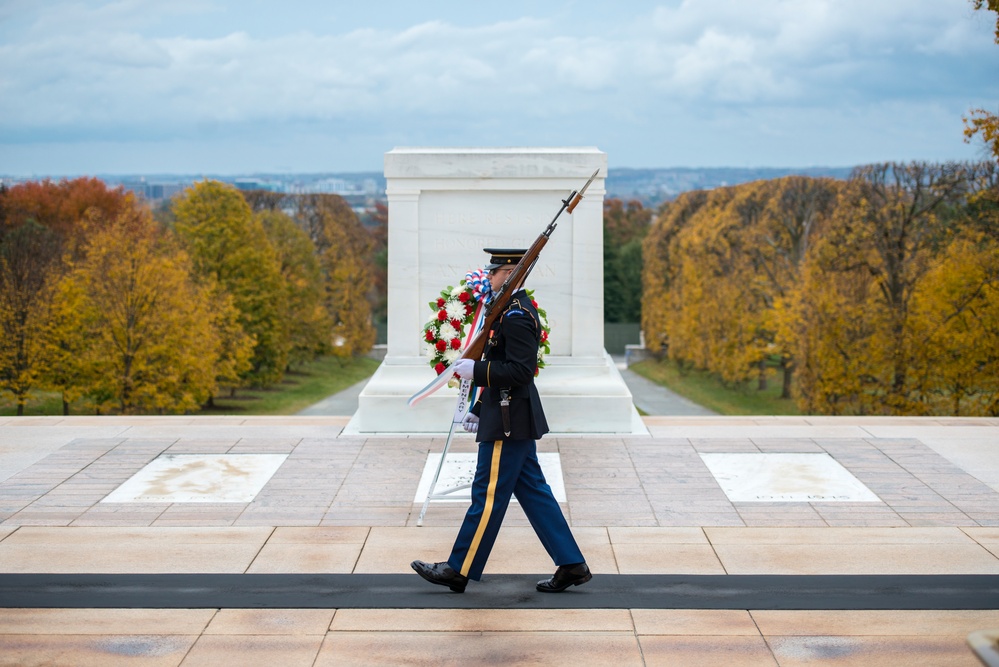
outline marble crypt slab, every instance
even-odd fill
[[[198,503],[251,502],[287,458],[287,454],[230,454],[226,455],[162,455],[152,461],[100,502],[105,503],[154,502],[175,503]]]
[[[442,494],[447,490],[470,484],[474,476],[476,461],[476,453],[449,453],[442,469],[435,488],[435,494]],[[562,472],[560,456],[558,453],[539,453],[538,458],[546,479],[557,501],[567,502]],[[429,453],[413,503],[423,503],[428,495],[433,478],[441,458],[441,453]],[[470,489],[466,488],[447,494],[448,498],[435,499],[434,502],[454,502],[469,503],[471,498]],[[514,497],[511,502],[517,502]]]
[[[838,462],[826,453],[700,453],[701,458],[731,502],[882,502],[876,495]]]

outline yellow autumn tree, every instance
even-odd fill
[[[373,325],[371,304],[375,302],[373,274],[373,241],[345,200],[335,195],[309,195],[299,198],[298,220],[308,232],[316,248],[325,282],[325,304],[333,325],[331,334],[332,354],[341,357],[349,357],[367,353],[374,343],[376,333]]]
[[[44,286],[58,264],[61,245],[55,233],[30,219],[17,227],[6,230],[0,229],[0,389],[10,392],[15,399],[17,414],[23,415],[30,390],[35,387],[38,373],[37,360],[38,335],[44,319],[44,311],[47,305],[44,295]]]
[[[196,184],[184,192],[173,204],[177,234],[192,260],[196,273],[205,284],[215,284],[229,295],[239,315],[239,322],[245,332],[254,342],[251,371],[243,380],[260,385],[266,385],[280,381],[286,369],[290,345],[288,323],[284,300],[285,290],[277,254],[268,239],[260,220],[255,218],[247,202],[235,188],[216,181],[207,180]]]
[[[654,354],[668,355],[676,317],[676,306],[674,295],[678,292],[682,266],[677,251],[680,233],[693,223],[694,217],[707,202],[707,193],[703,191],[693,191],[682,194],[661,210],[642,243],[643,254],[641,323],[646,346]]]
[[[755,377],[764,382],[772,364],[783,369],[783,395],[790,395],[792,369],[800,409],[809,414],[991,414],[999,410],[996,388],[997,275],[999,262],[999,165],[988,162],[979,164],[878,164],[858,168],[848,182],[793,177],[683,195],[663,208],[645,241],[643,323],[647,346],[682,365],[709,370],[728,383],[742,383]]]
[[[759,294],[765,305],[760,334],[771,356],[775,357],[782,376],[781,398],[790,399],[792,395],[792,378],[796,363],[794,349],[795,336],[790,334],[789,326],[794,327],[794,320],[788,317],[789,309],[798,302],[802,283],[801,273],[809,247],[815,236],[821,233],[823,226],[833,210],[838,190],[838,183],[831,179],[790,176],[773,181],[759,223],[747,232],[752,236],[747,242],[747,247],[752,256],[754,281],[759,284]]]
[[[647,258],[651,271],[646,274],[644,309],[650,309],[646,324],[651,326],[653,317],[662,317],[660,327],[669,342],[668,356],[675,361],[713,372],[727,383],[740,384],[755,378],[762,389],[771,370],[766,362],[774,353],[775,327],[773,317],[775,266],[760,246],[770,239],[764,228],[768,206],[777,189],[776,182],[761,181],[735,187],[718,189],[706,194],[701,205],[691,212],[687,202],[680,199],[664,209],[647,245]],[[673,220],[684,220],[682,229],[670,228]]]
[[[681,242],[678,248],[683,266],[683,296],[677,303],[679,320],[677,329],[682,343],[673,353],[684,358],[700,368],[714,372],[726,383],[743,383],[754,373],[753,367],[758,360],[758,350],[755,345],[753,316],[756,305],[749,293],[751,286],[746,284],[745,250],[742,224],[743,216],[751,217],[760,209],[754,193],[744,187],[719,189],[711,192],[707,205],[698,214],[698,223],[681,233]]]
[[[73,180],[30,182],[20,183],[10,188],[0,187],[0,391],[6,390],[14,396],[18,414],[23,414],[29,391],[34,388],[41,370],[37,354],[51,290],[47,288],[64,270],[63,256],[71,252],[79,235],[80,222],[88,211],[96,211],[110,217],[132,201],[120,188],[112,190],[96,178],[79,178]]]
[[[915,348],[910,325],[910,302],[918,284],[933,263],[935,254],[945,236],[953,207],[958,205],[966,175],[964,166],[952,163],[940,165],[916,162],[907,164],[889,163],[859,167],[844,189],[838,206],[831,241],[838,245],[838,256],[834,270],[864,272],[873,277],[877,292],[866,317],[879,324],[878,334],[869,342],[870,376],[878,378],[879,388],[873,393],[885,413],[920,414],[926,410],[910,396],[909,373]]]
[[[711,290],[718,298],[718,306],[723,322],[720,332],[720,347],[711,368],[726,381],[741,383],[755,378],[760,389],[765,388],[771,371],[767,362],[773,351],[773,328],[771,320],[774,287],[764,271],[765,265],[759,252],[760,238],[769,201],[775,197],[777,181],[756,181],[734,188],[733,198],[722,213],[721,223],[725,232],[717,238],[723,243],[722,263],[716,271],[718,277]]]
[[[313,244],[307,233],[298,226],[292,218],[280,211],[266,209],[256,214],[277,254],[285,289],[284,301],[288,318],[290,347],[289,360],[291,364],[307,362],[320,354],[330,351],[332,322],[324,303],[324,283],[319,261]]]
[[[932,414],[957,415],[999,415],[999,165],[989,161],[969,171],[970,195],[951,235],[913,297],[913,336],[917,343],[917,353],[913,361],[914,391]]]
[[[945,250],[940,262],[929,271],[913,298],[914,338],[920,342],[913,369],[916,396],[928,413],[948,415],[994,415],[999,404],[999,244],[979,233],[967,232],[952,241]]]
[[[62,400],[62,411],[64,415],[70,415],[70,405],[82,397],[87,390],[90,372],[88,367],[90,339],[89,332],[84,329],[83,314],[89,305],[84,285],[64,275],[53,276],[47,287],[44,310],[40,315],[40,326],[38,363],[40,384],[45,388],[59,393]],[[67,269],[71,268],[72,263],[68,262]]]
[[[145,209],[129,209],[111,220],[90,226],[79,258],[54,288],[53,310],[59,314],[48,334],[53,369],[67,351],[75,357],[72,389],[85,396],[97,411],[127,414],[160,413],[181,413],[199,408],[215,390],[215,364],[219,350],[219,339],[212,325],[212,307],[206,291],[192,283],[186,254],[173,247]]]
[[[871,354],[878,350],[878,335],[884,328],[882,309],[877,308],[877,287],[873,277],[866,271],[841,269],[841,247],[827,236],[816,241],[809,253],[809,260],[802,267],[800,289],[783,305],[786,342],[795,357],[799,408],[805,414],[879,414],[883,412],[878,397],[884,380],[876,374],[886,364]]]

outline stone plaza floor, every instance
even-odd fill
[[[528,582],[549,576],[554,568],[518,506],[512,504],[483,578],[459,596],[421,581],[408,567],[411,559],[444,560],[466,507],[462,502],[432,502],[420,527],[418,489],[430,455],[441,452],[445,436],[366,436],[342,434],[347,417],[140,417],[0,418],[0,591],[35,581],[66,604],[0,604],[0,665],[338,665],[467,664],[608,665],[979,665],[965,638],[974,630],[999,630],[999,603],[982,605],[980,595],[932,609],[918,602],[891,608],[891,585],[898,581],[995,589],[999,580],[999,419],[811,417],[644,417],[650,435],[549,435],[539,442],[539,452],[557,454],[565,493],[564,510],[594,574],[593,582],[555,596],[536,593]],[[240,575],[237,585],[263,581],[283,601],[292,575],[316,575],[316,582],[377,582],[391,599],[366,604],[363,591],[321,601],[227,605],[225,595],[190,590],[191,608],[157,608],[155,601],[114,608],[70,589],[97,574],[92,586],[127,587],[146,574],[154,586],[194,586],[187,577]],[[849,590],[786,610],[781,602],[807,581],[847,582]],[[632,608],[613,591],[646,583],[666,588]],[[759,605],[725,601],[731,589],[761,581]],[[680,593],[682,584],[714,586],[710,599]],[[461,435],[451,444],[453,453],[474,452],[472,437]],[[524,579],[523,593],[506,594]]]

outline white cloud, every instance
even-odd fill
[[[652,145],[635,131],[649,132],[658,119],[695,117],[725,121],[715,131],[737,126],[767,135],[766,113],[777,118],[816,110],[847,120],[856,109],[894,104],[918,108],[960,108],[985,103],[999,95],[990,25],[963,0],[687,0],[654,6],[646,2],[606,10],[591,20],[574,3],[549,10],[515,8],[497,19],[495,10],[464,9],[458,20],[435,18],[429,4],[424,19],[391,26],[378,15],[393,9],[375,5],[349,22],[324,16],[325,5],[297,4],[263,13],[257,3],[121,2],[16,3],[5,15],[26,29],[0,29],[0,144],[53,138],[206,137],[216,132],[265,131],[269,123],[278,134],[297,124],[371,136],[379,141],[450,143],[477,132],[498,142],[549,143],[583,135],[577,144],[598,143],[591,136]],[[413,5],[398,5],[400,11],[417,12]]]

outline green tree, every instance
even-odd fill
[[[230,296],[239,314],[239,322],[243,329],[255,342],[252,360],[252,369],[245,379],[255,384],[266,385],[280,381],[287,366],[291,345],[284,299],[285,287],[277,254],[269,241],[262,225],[238,191],[217,181],[203,181],[190,188],[175,201],[173,208],[178,236],[191,257],[197,274],[204,280],[216,284]]]
[[[604,202],[603,228],[604,284],[604,321],[609,322],[639,322],[641,318],[642,288],[642,242],[649,229],[653,211],[643,208],[641,203],[635,200],[625,203],[617,199],[611,199]]]

